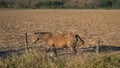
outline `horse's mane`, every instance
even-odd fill
[[[53,34],[50,32],[37,32],[34,34]]]

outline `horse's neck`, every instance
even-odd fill
[[[43,34],[39,37],[43,40],[46,41],[50,38],[52,34]]]

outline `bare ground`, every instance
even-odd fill
[[[0,10],[0,49],[2,50],[6,49],[8,51],[1,51],[0,55],[1,54],[2,56],[2,53],[7,53],[7,55],[10,51],[14,52],[16,52],[16,50],[14,51],[14,48],[21,47],[22,47],[24,51],[24,47],[24,33],[28,32],[29,46],[36,47],[42,45],[41,42],[33,46],[31,40],[32,33],[35,31],[47,31],[55,33],[68,32],[73,32],[78,34],[84,39],[85,43],[84,47],[83,48],[89,47],[91,45],[95,45],[97,44],[91,44],[97,40],[97,37],[101,42],[101,46],[103,50],[100,51],[102,51],[110,49],[113,51],[120,51],[120,10],[62,10],[58,9],[54,10],[35,10],[29,9],[31,10]],[[79,51],[81,51],[80,49]],[[89,50],[88,52],[90,52]]]

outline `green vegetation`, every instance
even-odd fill
[[[8,56],[7,58],[0,58],[0,68],[118,68],[120,65],[119,66],[120,62],[120,55],[115,53],[107,55],[106,55],[96,56],[98,55],[91,57],[86,56],[82,57],[81,55],[78,55],[66,58],[67,59],[69,59],[65,61],[67,62],[63,61],[65,62],[61,61],[65,59],[60,60],[54,57],[51,58],[44,55],[45,56],[41,56],[36,50],[29,50],[29,52],[25,52],[24,54],[20,55],[13,54],[12,56]]]
[[[112,2],[111,2],[108,0],[101,0],[101,7],[111,7],[112,6]]]
[[[119,9],[120,7],[120,0],[73,0],[75,1],[71,0],[10,0],[12,1],[5,0],[1,0],[0,3],[0,8],[35,8],[33,9],[40,8],[74,8],[79,9],[77,8],[82,9],[89,8],[93,9],[102,8],[106,8]]]
[[[35,4],[35,8],[62,8],[63,4],[62,2],[54,1],[42,1],[44,2],[39,1],[39,2]]]

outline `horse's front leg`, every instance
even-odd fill
[[[46,52],[47,54],[50,50],[50,47],[48,45],[46,48]]]
[[[52,47],[54,48],[52,48],[54,52],[55,56],[57,56],[57,52],[55,46]]]

